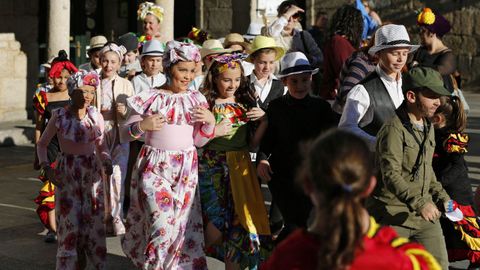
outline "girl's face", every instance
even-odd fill
[[[302,99],[306,97],[311,89],[312,75],[311,73],[302,73],[300,74],[290,75],[283,79],[283,83],[287,86],[289,94],[293,97],[297,99]]]
[[[253,59],[254,67],[254,72],[258,79],[266,78],[267,77],[274,72],[276,53],[277,52],[273,51],[271,52],[263,52],[261,53]]]
[[[158,33],[159,33],[160,28],[160,24],[158,20],[154,15],[149,14],[145,17],[143,26],[144,34],[147,35],[154,36]]]
[[[218,93],[219,97],[225,99],[234,97],[235,91],[239,88],[241,81],[241,70],[238,66],[233,69],[229,68],[225,71],[219,74],[217,78],[214,80]]]
[[[67,81],[70,76],[69,70],[63,69],[60,74],[60,76],[56,78],[52,78],[54,88],[58,91],[66,91],[67,89]]]
[[[142,58],[142,64],[144,73],[148,76],[151,76],[156,75],[161,71],[162,61],[162,57],[160,56],[145,56],[143,57]]]
[[[105,78],[110,78],[114,77],[117,73],[120,67],[120,59],[117,53],[113,52],[114,51],[110,51],[105,53],[101,59],[102,73],[102,77]]]
[[[171,66],[170,72],[171,80],[170,84],[172,92],[182,92],[187,90],[190,83],[195,77],[196,63],[192,61],[181,61]]]
[[[124,55],[123,63],[124,65],[133,64],[137,58],[138,52],[130,51]]]
[[[91,105],[92,102],[94,98],[96,89],[94,86],[86,85],[74,90],[71,97],[72,98],[72,102],[74,106],[80,109],[86,108]]]

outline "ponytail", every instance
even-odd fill
[[[363,233],[362,218],[365,212],[364,205],[364,193],[370,184],[370,180],[373,173],[373,159],[365,142],[355,135],[345,131],[333,130],[315,140],[306,155],[299,179],[307,191],[315,197],[316,209],[316,219],[324,221],[312,229],[314,233],[322,244],[319,249],[317,270],[345,269],[353,262],[356,250],[360,247],[363,239]]]
[[[463,104],[461,100],[458,96],[445,96],[440,98],[441,105],[437,109],[436,114],[440,113],[444,115],[446,119],[446,129],[451,132],[460,133],[464,131],[466,127],[467,121],[467,116],[465,112]]]

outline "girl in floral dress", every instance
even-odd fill
[[[58,228],[57,227],[58,244],[56,269],[84,269],[86,265],[85,255],[87,255],[95,269],[105,269],[106,246],[104,222],[104,204],[102,175],[100,163],[101,157],[107,176],[113,172],[109,153],[103,141],[103,134],[104,124],[102,115],[91,105],[99,80],[98,76],[95,72],[89,73],[83,70],[74,74],[68,81],[68,90],[73,103],[68,107],[55,110],[51,119],[37,144],[37,152],[40,163],[47,176],[57,187],[56,193],[57,199],[56,211]],[[47,154],[47,146],[55,135],[58,139],[61,151],[56,161],[56,169],[51,169]]]
[[[126,102],[126,98],[133,96],[133,86],[128,80],[121,77],[117,74],[121,64],[126,49],[113,43],[108,43],[100,50],[100,60],[102,68],[101,75],[101,81],[96,98],[96,105],[105,120],[105,141],[112,157],[113,167],[113,174],[105,181],[106,213],[106,229],[108,235],[120,235],[125,233],[125,228],[122,220],[123,216],[123,208],[125,181],[127,171],[129,151],[129,135],[125,132],[121,132],[122,127],[126,120],[127,115]]]
[[[133,123],[129,129],[132,138],[137,138],[145,132],[145,143],[139,154],[132,174],[130,194],[130,206],[126,220],[126,233],[122,241],[123,250],[138,268],[147,269],[206,269],[201,212],[197,188],[198,176],[198,161],[196,148],[205,145],[213,136],[215,121],[209,110],[205,97],[199,91],[187,89],[194,76],[196,63],[200,60],[200,54],[197,48],[192,44],[169,41],[163,59],[163,68],[168,79],[165,89],[154,89],[143,91],[127,100],[128,107],[137,115],[130,116],[129,122]]]
[[[257,107],[253,91],[249,87],[241,65],[244,55],[238,54],[224,54],[216,57],[208,73],[205,88],[207,99],[216,119],[217,126],[215,132],[215,138],[199,153],[199,177],[203,216],[206,230],[205,236],[207,248],[207,254],[225,262],[227,269],[255,269],[264,256],[261,252],[265,250],[260,244],[260,236],[269,236],[270,232],[268,219],[255,169],[250,160],[248,148],[255,148],[265,130],[264,111]],[[252,124],[258,124],[256,131],[249,134],[248,127]]]
[[[48,75],[53,83],[53,89],[43,88],[38,89],[33,98],[33,104],[35,111],[36,126],[35,129],[35,143],[39,141],[41,135],[45,129],[48,122],[51,119],[53,110],[58,108],[67,106],[70,102],[70,98],[67,87],[67,80],[71,74],[78,70],[68,59],[65,51],[61,50],[56,58],[52,61],[52,65]],[[56,236],[55,207],[55,186],[45,176],[45,172],[40,170],[39,178],[43,183],[42,187],[35,201],[38,205],[37,212],[42,223],[48,230],[44,240],[49,243],[55,242]],[[60,150],[57,138],[53,137],[47,148],[47,155],[51,167],[55,167],[55,160],[57,155]],[[35,169],[40,169],[38,158],[35,152]]]

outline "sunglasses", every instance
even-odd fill
[[[297,13],[294,14],[290,17],[293,19],[297,19],[301,17],[301,14],[297,12]]]

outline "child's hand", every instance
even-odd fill
[[[246,113],[247,118],[251,121],[256,121],[262,118],[265,114],[265,113],[261,108],[257,107],[254,107]]]
[[[105,174],[108,176],[112,175],[113,174],[113,170],[112,161],[110,159],[106,159],[103,161],[103,165],[105,170]]]
[[[257,173],[258,175],[263,181],[268,182],[271,180],[271,174],[273,174],[273,172],[271,169],[269,162],[266,160],[261,160],[258,165],[257,168]]]
[[[220,137],[228,135],[231,132],[232,128],[232,124],[230,120],[226,118],[224,118],[220,123],[216,124],[215,129],[215,137]]]
[[[154,114],[156,115],[151,115],[145,118],[140,122],[140,126],[141,130],[146,131],[152,131],[159,130],[162,128],[166,121],[163,115],[161,114]]]
[[[215,119],[213,114],[206,108],[202,106],[197,106],[193,108],[193,118],[195,123],[200,123],[205,124],[207,123],[211,125],[215,125]]]

